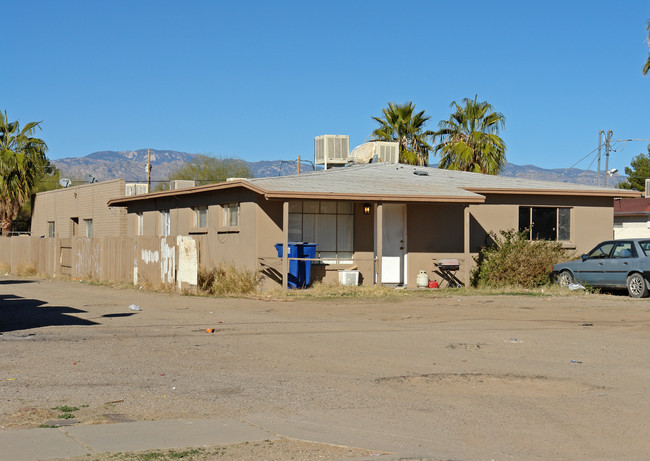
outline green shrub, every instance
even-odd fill
[[[251,294],[256,292],[260,281],[259,273],[244,269],[238,269],[232,264],[224,264],[209,268],[200,267],[198,273],[198,289],[200,293],[223,296],[237,296]]]
[[[473,286],[489,287],[518,286],[526,288],[531,288],[549,284],[551,271],[554,264],[571,259],[573,254],[561,248],[561,243],[553,241],[532,241],[527,239],[527,232],[518,232],[514,230],[501,230],[497,236],[494,232],[489,233],[495,244],[482,249],[475,260],[477,265],[472,275],[472,282]]]

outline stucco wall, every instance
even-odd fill
[[[464,204],[408,204],[407,209],[407,228],[408,262],[406,281],[409,287],[416,287],[416,278],[420,270],[426,270],[430,280],[435,280],[442,284],[442,278],[435,273],[436,269],[434,263],[439,259],[449,258],[464,259],[463,253],[464,249],[463,235]]]
[[[571,208],[571,240],[564,245],[568,248],[573,249],[580,253],[586,252],[599,242],[613,237],[613,199],[606,197],[543,196],[525,195],[514,196],[494,194],[486,196],[486,204],[470,205],[471,221],[471,242],[470,251],[475,252],[489,240],[488,232],[509,229],[518,229],[518,206],[538,206],[567,207]]]
[[[128,222],[128,236],[137,236],[137,213],[143,213],[143,237],[162,237],[160,210],[170,210],[170,236],[192,236],[197,242],[199,264],[208,267],[221,263],[233,263],[238,266],[253,270],[257,270],[257,235],[273,235],[273,225],[258,232],[257,222],[259,214],[256,194],[243,189],[230,189],[217,194],[208,192],[190,196],[168,197],[133,204],[129,207]],[[240,222],[238,227],[223,227],[223,205],[229,203],[240,203]],[[193,208],[207,205],[207,226],[203,228],[195,228],[195,213]]]
[[[564,245],[579,252],[586,252],[598,242],[612,237],[613,217],[613,202],[611,198],[589,197],[514,195],[495,194],[486,196],[486,203],[469,205],[470,219],[470,257],[465,260],[464,247],[464,203],[412,203],[407,206],[407,222],[408,262],[406,283],[415,287],[418,270],[426,270],[431,279],[441,281],[434,264],[439,259],[456,258],[462,261],[458,277],[465,281],[466,267],[473,265],[473,256],[490,241],[489,232],[518,228],[519,206],[571,207],[571,240]],[[171,214],[170,235],[191,235],[197,240],[199,263],[207,267],[223,262],[254,270],[259,269],[262,260],[268,276],[267,284],[279,283],[281,264],[274,245],[282,241],[282,200],[267,200],[251,191],[237,188],[214,193],[196,194],[184,197],[168,197],[131,205],[129,215],[129,235],[135,235],[136,212],[143,211],[145,236],[160,236],[160,209],[169,209]],[[361,272],[361,283],[374,284],[374,210],[368,215],[363,215],[363,201],[354,205],[354,263]],[[312,264],[312,280],[337,283],[339,270],[349,268],[352,264],[334,265]],[[222,225],[222,204],[236,202],[241,203],[240,226],[234,229],[224,229]],[[208,205],[208,229],[197,230],[193,228],[194,217],[192,207]]]
[[[569,249],[574,249],[578,253],[585,253],[599,242],[613,237],[613,199],[597,197],[503,195],[494,194],[486,197],[486,203],[469,205],[470,217],[470,257],[468,261],[470,268],[474,266],[473,258],[481,248],[492,241],[488,233],[511,229],[519,229],[519,206],[532,206],[567,207],[571,208],[571,240],[562,244]],[[427,271],[430,279],[442,282],[441,277],[435,273],[436,269],[433,263],[442,258],[453,258],[461,260],[461,268],[456,275],[465,282],[463,229],[463,204],[409,204],[407,210],[408,254],[407,284],[412,287],[416,285],[416,276],[421,269]]]

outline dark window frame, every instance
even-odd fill
[[[528,240],[546,240],[562,242],[572,242],[571,221],[572,207],[543,206],[519,206],[518,213],[518,224],[520,232],[526,232]]]

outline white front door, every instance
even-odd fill
[[[402,204],[382,204],[383,223],[382,255],[382,283],[391,284],[403,284],[406,279],[407,246],[406,233],[406,205]]]

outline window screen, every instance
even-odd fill
[[[354,204],[350,202],[324,201],[310,200],[306,201],[291,201],[289,207],[289,241],[317,243],[317,253],[322,260],[336,261],[351,260],[353,255],[353,240]]]

